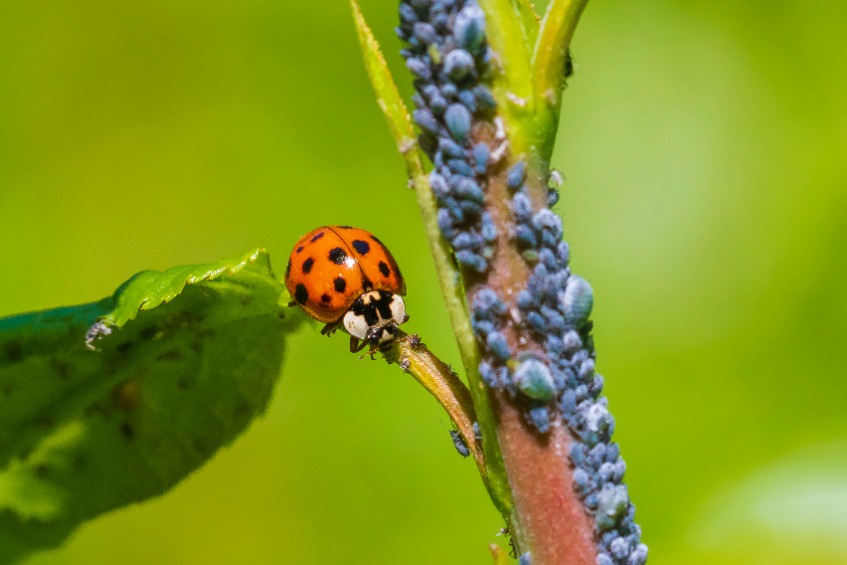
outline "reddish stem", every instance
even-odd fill
[[[553,411],[550,432],[544,437],[527,423],[523,415],[525,407],[521,406],[504,391],[491,391],[489,395],[496,421],[496,433],[514,504],[509,526],[519,552],[530,552],[533,565],[592,565],[596,563],[597,549],[594,537],[594,523],[575,491],[569,455],[572,436],[558,414]],[[526,287],[532,270],[513,242],[508,228],[514,223],[510,207],[511,197],[507,184],[508,169],[515,161],[507,156],[496,166],[489,167],[486,207],[498,229],[496,249],[490,268],[483,276],[464,273],[468,284],[468,303],[472,303],[474,294],[484,286],[493,289],[506,303],[509,314],[502,330],[512,351],[532,352],[544,356],[544,348],[538,337],[521,323],[516,302],[517,293]],[[549,173],[526,158],[528,192],[536,210],[546,205],[546,182],[539,181]],[[481,124],[474,132],[475,142],[483,141],[495,148],[501,141],[494,138],[495,133],[488,124]]]
[[[572,470],[568,462],[568,452],[572,439],[570,434],[557,418],[552,421],[549,436],[542,438],[526,424],[521,411],[502,393],[491,394],[497,421],[497,435],[513,496],[514,508],[511,526],[520,551],[530,551],[533,565],[592,565],[596,563],[597,551],[593,536],[593,523],[573,488]]]

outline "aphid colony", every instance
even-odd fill
[[[452,245],[457,263],[462,267],[476,273],[484,273],[488,268],[498,232],[489,214],[484,211],[485,197],[483,179],[495,157],[486,143],[472,143],[472,124],[485,121],[493,124],[495,103],[492,93],[482,81],[489,73],[492,53],[485,39],[485,15],[476,3],[450,0],[416,1],[400,4],[400,25],[396,30],[399,37],[406,42],[406,48],[401,51],[406,60],[407,67],[415,77],[415,88],[413,117],[420,129],[419,144],[435,166],[428,178],[438,205],[438,225],[443,235]]]
[[[324,226],[311,231],[299,239],[291,252],[285,273],[285,284],[293,299],[313,318],[326,323],[322,333],[329,333],[341,327],[351,335],[351,351],[356,352],[368,345],[376,347],[396,337],[399,326],[408,319],[402,297],[405,293],[405,282],[392,255],[379,239],[367,231],[347,226]]]
[[[482,288],[471,298],[472,326],[485,354],[478,370],[489,387],[506,391],[525,406],[526,420],[542,434],[548,433],[552,416],[559,414],[576,440],[571,447],[570,458],[575,468],[575,487],[587,509],[595,516],[599,565],[641,565],[646,561],[647,547],[640,543],[640,529],[634,521],[634,509],[622,480],[625,467],[617,446],[611,439],[615,423],[602,396],[603,378],[593,370],[595,355],[589,318],[593,297],[589,283],[569,271],[569,247],[563,240],[561,218],[550,209],[557,201],[561,174],[550,174],[546,206],[533,206],[526,183],[527,163],[510,155],[505,131],[495,113],[496,103],[487,85],[496,57],[487,43],[485,14],[474,0],[403,0],[400,5],[400,23],[396,33],[407,45],[401,52],[414,78],[414,119],[420,129],[419,143],[434,165],[429,181],[438,205],[438,223],[444,237],[451,243],[458,265],[470,273],[488,272],[499,228],[486,211],[486,179],[492,166],[505,158],[515,159],[506,179],[511,198],[512,217],[506,233],[533,270],[526,288],[517,294],[514,306],[509,304],[492,288]],[[514,351],[504,336],[504,326],[517,321],[534,333],[544,353]],[[475,127],[483,122],[496,131],[494,147],[473,140]]]

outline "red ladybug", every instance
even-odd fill
[[[293,298],[312,317],[327,324],[321,333],[329,333],[342,326],[351,336],[351,351],[359,351],[368,344],[374,347],[394,339],[398,332],[398,326],[408,319],[402,297],[405,293],[405,284],[397,264],[384,244],[368,231],[348,226],[323,226],[302,236],[291,252],[285,273],[285,285]]]

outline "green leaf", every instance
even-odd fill
[[[266,251],[257,250],[237,259],[210,264],[139,273],[121,286],[114,295],[99,302],[0,319],[0,562],[8,563],[31,552],[59,544],[82,522],[109,510],[164,493],[209,459],[219,448],[231,442],[266,406],[281,368],[285,336],[304,318],[280,305],[283,287],[272,273]]]
[[[398,148],[405,160],[409,178],[413,180],[423,175],[423,158],[417,142],[409,113],[401,97],[379,46],[362,13],[357,0],[350,0],[358,37],[369,78],[377,96],[377,101],[386,118]]]

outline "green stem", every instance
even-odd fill
[[[532,60],[533,86],[537,104],[536,126],[538,130],[539,142],[537,149],[540,160],[549,163],[557,130],[561,104],[561,96],[566,84],[565,66],[570,44],[577,24],[588,0],[552,0],[542,21]]]
[[[463,287],[450,250],[437,225],[437,205],[427,178],[422,173],[413,179],[427,237],[444,299],[466,372],[470,392],[482,435],[482,442],[486,465],[487,486],[492,500],[504,516],[508,516],[512,507],[511,495],[497,440],[494,434],[495,420],[484,383],[478,371],[481,356],[472,330]]]
[[[397,364],[405,371],[410,374],[427,390],[433,395],[446,411],[458,430],[472,455],[485,482],[487,482],[487,473],[483,453],[477,440],[474,425],[476,418],[474,406],[468,389],[449,365],[443,362],[430,351],[417,335],[408,335],[401,331],[397,339],[392,342],[390,348],[382,353],[387,362]]]
[[[353,15],[368,74],[377,96],[378,103],[388,121],[396,143],[404,159],[411,184],[415,191],[443,296],[466,371],[471,395],[482,434],[486,484],[493,502],[505,517],[509,516],[512,508],[511,495],[494,431],[494,418],[484,385],[478,372],[480,354],[471,327],[463,286],[450,249],[440,232],[437,221],[437,207],[423,163],[423,156],[417,143],[410,117],[376,41],[363,16],[356,0],[350,0]]]
[[[496,55],[492,90],[498,106],[498,114],[503,120],[509,135],[512,152],[518,154],[531,152],[537,142],[535,132],[530,119],[535,113],[535,97],[533,93],[531,54],[520,8],[511,0],[480,0],[479,4],[485,13],[487,38]]]

